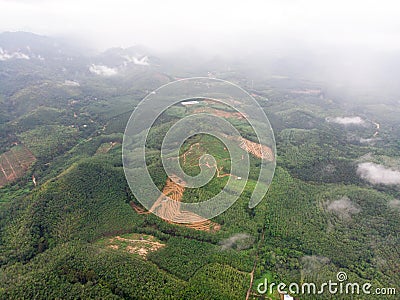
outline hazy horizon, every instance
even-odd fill
[[[303,78],[328,82],[332,87],[336,84],[351,89],[369,90],[378,88],[380,92],[388,90],[398,91],[397,79],[400,68],[400,20],[397,16],[396,1],[335,1],[325,2],[313,0],[307,1],[262,1],[242,2],[219,1],[215,3],[209,0],[198,3],[178,1],[159,2],[154,0],[146,1],[107,0],[82,2],[75,1],[26,0],[20,1],[0,0],[0,31],[23,31],[58,38],[84,49],[100,51],[115,47],[145,46],[154,55],[167,57],[166,61],[182,66],[186,64],[202,64],[202,59],[213,60],[217,63],[239,63],[251,72],[267,72],[287,76],[295,75]]]
[[[91,48],[102,50],[112,47],[127,47],[137,45],[142,45],[161,51],[170,51],[190,47],[205,53],[217,54],[237,51],[239,47],[253,51],[259,48],[274,48],[297,47],[317,49],[334,48],[344,51],[348,49],[364,49],[370,51],[396,51],[400,49],[400,20],[396,12],[396,1],[339,1],[323,2],[314,0],[308,1],[263,1],[243,2],[221,1],[215,2],[208,0],[199,3],[176,1],[107,1],[56,1],[44,0],[36,1],[26,0],[20,1],[0,0],[0,31],[26,31],[42,35],[62,37],[79,42]]]

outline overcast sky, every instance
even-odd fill
[[[377,49],[395,50],[400,49],[400,7],[397,1],[350,1],[327,1],[315,0],[305,1],[283,0],[243,1],[209,0],[195,1],[115,0],[111,1],[105,0],[89,1],[79,0],[0,0],[0,31],[27,31],[47,35],[58,35],[77,38],[96,48],[102,49],[113,46],[128,46],[140,44],[155,48],[170,49],[197,44],[204,48],[235,47],[244,42],[254,44],[271,40],[295,40],[308,44],[320,43],[334,46],[353,45]]]

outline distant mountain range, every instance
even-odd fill
[[[348,100],[369,94],[373,98],[384,95],[387,99],[392,98],[400,92],[397,79],[400,75],[400,52],[380,52],[367,49],[352,49],[325,46],[307,47],[287,45],[262,44],[259,48],[252,45],[243,45],[243,49],[237,49],[234,55],[228,51],[224,54],[203,53],[195,48],[172,51],[167,53],[140,46],[125,48],[112,48],[100,53],[84,46],[57,38],[47,37],[25,32],[5,32],[0,34],[0,87],[7,78],[22,76],[28,81],[33,77],[66,80],[76,80],[80,77],[99,77],[130,76],[145,68],[149,70],[171,75],[175,78],[198,76],[211,76],[229,80],[242,81],[233,70],[239,71],[252,81],[244,83],[252,87],[261,78],[274,79],[278,87],[284,81],[300,80],[317,82],[328,90],[340,94]]]
[[[158,59],[150,54],[144,47],[133,47],[125,49],[119,48],[113,48],[101,53],[95,53],[91,50],[82,48],[81,46],[73,45],[58,39],[47,37],[25,32],[6,32],[0,34],[0,58],[1,76],[7,77],[8,72],[15,70],[15,67],[19,67],[23,70],[29,67],[32,72],[39,71],[43,75],[47,74],[44,69],[59,69],[64,73],[76,74],[83,73],[101,76],[110,76],[124,73],[127,69],[137,67],[147,67],[159,64]]]

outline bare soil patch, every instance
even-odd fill
[[[133,254],[137,254],[146,259],[148,254],[152,252],[156,251],[165,246],[166,245],[157,241],[155,237],[148,235],[130,234],[129,237],[124,237],[118,236],[110,238],[105,241],[106,248],[114,250],[119,250],[127,252]]]
[[[100,145],[95,154],[97,155],[100,154],[104,154],[108,153],[111,149],[120,144],[121,143],[115,142],[111,142],[109,143],[104,143],[101,145]]]
[[[268,161],[274,161],[274,154],[272,150],[272,149],[265,145],[261,145],[243,138],[241,138],[240,141],[240,147],[244,150],[258,158],[265,159]]]
[[[148,212],[146,210],[131,202],[131,207],[139,214],[147,214],[151,212],[157,212],[158,215],[169,223],[183,225],[189,228],[206,231],[216,231],[220,229],[220,225],[191,212],[181,210],[181,201],[185,189],[186,188],[178,183],[185,183],[177,177],[174,177],[174,180],[168,178],[165,186],[159,198],[155,202]],[[189,219],[191,223],[183,223]],[[168,201],[169,198],[175,201]]]
[[[36,160],[35,156],[25,147],[21,146],[17,146],[12,148],[8,151],[0,155],[0,187],[1,187],[23,176],[29,168]]]
[[[214,115],[217,116],[225,118],[246,119],[245,118],[245,117],[242,113],[238,112],[233,112],[221,110],[213,108],[206,107],[202,107],[194,110],[194,113],[209,113]]]

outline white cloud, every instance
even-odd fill
[[[305,274],[314,274],[320,271],[321,268],[326,265],[330,263],[330,259],[326,257],[313,255],[311,256],[303,256],[301,259],[302,268],[302,272]]]
[[[139,59],[133,56],[124,56],[124,57],[128,62],[133,63],[137,65],[148,66],[149,64],[149,60],[147,56],[142,57],[144,58]]]
[[[361,211],[360,208],[356,207],[348,197],[345,196],[340,199],[331,202],[327,204],[326,209],[326,210],[335,214],[341,218],[342,219],[350,219],[352,215],[359,213]]]
[[[228,238],[223,240],[220,243],[222,251],[223,250],[234,249],[241,250],[249,248],[253,243],[254,242],[253,238],[249,235],[248,234],[238,233],[239,234],[235,234]]]
[[[92,64],[89,68],[90,72],[97,75],[106,76],[113,76],[118,74],[118,70],[116,68],[112,68],[102,65],[98,65]]]
[[[30,58],[29,56],[21,52],[14,52],[10,53],[4,50],[0,47],[0,61],[4,61],[12,59],[24,59],[29,60]]]
[[[80,83],[76,81],[69,80],[65,80],[63,84],[65,86],[74,86],[79,87],[80,85]]]
[[[343,117],[327,118],[327,121],[330,122],[339,124],[344,125],[361,125],[365,124],[365,122],[361,117],[355,116],[357,117]]]
[[[368,162],[358,164],[357,172],[360,177],[369,182],[373,184],[396,185],[400,185],[400,171],[388,168],[382,165],[377,164]]]
[[[392,199],[394,200],[390,200],[388,204],[389,208],[396,210],[400,212],[400,200],[396,199]]]
[[[372,145],[376,143],[379,139],[375,138],[371,138],[363,139],[365,138],[360,138],[360,143],[365,144],[370,144]]]
[[[43,34],[80,35],[84,41],[93,40],[103,47],[122,45],[129,46],[135,43],[145,44],[152,47],[160,46],[202,43],[209,47],[208,41],[212,41],[214,48],[218,41],[239,41],[243,46],[243,39],[254,34],[254,42],[274,36],[281,37],[288,35],[312,41],[322,41],[335,44],[339,43],[343,45],[356,44],[379,47],[400,47],[399,31],[398,2],[390,0],[377,3],[372,0],[347,1],[343,0],[331,1],[304,0],[298,1],[269,1],[257,0],[249,2],[245,1],[209,0],[200,1],[115,0],[90,0],[86,1],[70,0],[43,0],[39,1],[25,0],[18,1],[0,0],[0,27],[4,30],[21,30],[37,32]]]

